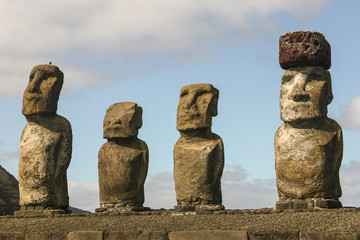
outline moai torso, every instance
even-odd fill
[[[103,144],[98,154],[99,160],[98,165],[100,197],[100,208],[96,211],[119,210],[146,210],[142,206],[144,202],[144,183],[147,175],[148,165],[148,148],[145,142],[137,138],[138,130],[142,124],[142,109],[137,104],[129,102],[124,102],[111,105],[107,111],[104,121],[104,138],[108,139],[107,143]]]
[[[176,189],[177,200],[181,203],[206,204],[221,204],[222,200],[221,186],[220,182],[224,165],[224,153],[223,142],[219,136],[211,133],[210,136],[204,137],[181,137],[177,142],[174,148],[174,173],[176,181],[175,187]]]
[[[277,187],[280,198],[291,198],[298,199],[328,197],[341,197],[341,191],[339,177],[339,172],[342,156],[342,134],[340,126],[334,120],[327,118],[322,118],[310,128],[296,128],[287,123],[282,124],[275,136],[275,152],[277,179]]]
[[[26,126],[21,137],[20,150],[19,175],[20,205],[33,206],[68,207],[69,201],[67,186],[66,170],[69,165],[71,157],[71,147],[72,137],[70,124],[65,118],[56,115],[53,119],[46,119],[46,122],[41,125],[35,122],[29,122]]]
[[[19,178],[19,186],[21,210],[17,214],[29,214],[24,210],[35,210],[58,209],[67,211],[69,204],[66,171],[70,163],[72,148],[72,132],[70,124],[66,119],[56,114],[58,100],[63,81],[63,74],[56,66],[50,65],[39,65],[34,67],[30,75],[29,83],[24,94],[22,111],[28,122],[22,133],[20,145]]]
[[[142,205],[144,202],[144,183],[147,175],[148,159],[148,149],[146,143],[140,139],[134,138],[130,143],[108,142],[103,145],[98,153],[99,159],[98,167],[99,169],[100,200],[100,205],[109,204],[118,204],[122,206],[131,205]]]
[[[194,84],[183,87],[181,91],[177,115],[177,128],[182,135],[175,145],[174,150],[174,174],[176,195],[178,206],[175,206],[175,210],[184,212],[187,206],[194,206],[187,209],[195,211],[195,207],[207,206],[219,209],[223,209],[222,203],[221,180],[224,164],[224,149],[222,140],[219,136],[211,132],[212,116],[217,116],[217,110],[218,90],[209,84]]]
[[[280,37],[280,64],[285,70],[282,79],[280,95],[280,108],[281,118],[284,122],[277,131],[275,137],[275,162],[278,192],[280,200],[277,204],[277,209],[303,209],[317,207],[325,208],[342,207],[338,199],[341,195],[341,189],[339,179],[339,169],[341,164],[343,147],[341,127],[333,120],[327,117],[327,106],[333,99],[330,74],[327,70],[330,66],[330,47],[322,34],[315,32],[304,32],[300,31],[285,34]]]

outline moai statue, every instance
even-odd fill
[[[71,159],[72,147],[72,133],[71,126],[67,119],[56,114],[58,101],[63,82],[63,74],[58,67],[50,64],[48,65],[37,65],[32,69],[27,87],[24,93],[23,101],[22,112],[28,122],[23,131],[20,144],[19,179],[20,204],[21,208],[14,215],[25,215],[54,213],[64,213],[68,212],[69,201],[67,185],[67,177],[66,172]]]
[[[331,76],[328,70],[331,65],[330,45],[321,33],[309,31],[299,31],[286,33],[280,37],[280,44],[279,59],[281,67],[285,70],[281,80],[280,103],[281,118],[284,122],[277,131],[275,137],[275,162],[279,200],[276,204],[276,209],[342,208],[341,202],[337,199],[341,196],[341,189],[339,179],[339,169],[341,164],[343,149],[342,130],[337,122],[327,117],[327,105],[331,103],[333,98],[331,86]]]
[[[179,104],[177,110],[177,129],[181,135],[174,148],[174,175],[177,204],[174,208],[175,211],[221,210],[223,211],[221,187],[221,180],[224,164],[224,149],[222,139],[217,135],[211,132],[212,121],[212,117],[217,115],[217,104],[219,95],[219,91],[210,84],[193,84],[183,87],[181,90]]]
[[[146,179],[148,167],[148,148],[146,143],[137,137],[138,133],[138,129],[142,127],[142,108],[135,103],[129,102],[114,103],[108,108],[104,120],[103,125],[104,131],[102,136],[108,140],[100,149],[98,155],[98,168],[100,196],[100,208],[96,208],[96,212],[115,211],[141,211],[150,209],[143,207],[144,199],[144,183]]]

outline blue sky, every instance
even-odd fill
[[[276,198],[273,140],[276,130],[282,123],[279,116],[279,103],[280,81],[283,72],[278,63],[278,40],[280,35],[288,31],[303,30],[320,31],[332,46],[332,76],[334,100],[329,106],[329,117],[336,119],[344,130],[344,156],[341,171],[343,191],[342,203],[359,206],[360,191],[356,185],[357,173],[354,169],[360,169],[360,80],[357,72],[360,49],[359,16],[360,2],[355,0],[323,0],[311,1],[275,0],[271,1],[261,0],[186,0],[182,1],[164,0],[85,1],[1,0],[0,5],[0,97],[0,164],[17,177],[19,140],[26,121],[21,112],[22,95],[28,81],[28,77],[33,66],[51,61],[64,72],[64,84],[58,106],[58,113],[70,120],[73,131],[73,156],[68,172],[70,203],[75,206],[91,210],[98,206],[97,185],[97,152],[105,141],[102,137],[102,123],[106,110],[112,103],[126,101],[137,102],[143,109],[143,126],[139,132],[139,137],[148,143],[150,156],[145,205],[155,208],[171,208],[175,203],[172,175],[173,162],[172,151],[179,134],[176,128],[176,111],[181,87],[193,83],[210,83],[220,90],[218,116],[213,118],[213,131],[222,137],[225,147],[225,168],[223,180],[223,199],[226,208],[248,208],[273,207]]]

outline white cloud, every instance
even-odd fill
[[[341,115],[340,122],[341,120],[342,125],[344,128],[355,129],[360,129],[360,96],[355,96],[357,97],[353,98],[349,104],[348,106],[342,107],[340,111]]]
[[[4,23],[0,29],[0,59],[0,96],[4,97],[20,95],[25,87],[27,78],[33,65],[52,61],[60,67],[68,78],[67,88],[73,88],[82,87],[97,83],[107,82],[115,78],[108,72],[112,65],[119,65],[124,64],[123,59],[119,60],[116,56],[121,55],[126,59],[146,57],[162,57],[174,54],[186,61],[195,61],[211,54],[208,49],[216,42],[235,42],[239,43],[251,40],[259,34],[275,28],[270,16],[279,12],[286,12],[296,18],[306,18],[315,14],[323,8],[329,0],[310,1],[280,0],[271,1],[253,0],[226,0],[222,1],[214,0],[153,0],[97,1],[99,0],[56,1],[34,0],[30,2],[25,0],[16,1],[4,0],[0,2],[0,22]],[[141,69],[142,65],[137,65],[137,69]]]
[[[72,180],[68,181],[68,187],[70,206],[93,212],[95,211],[95,209],[99,207],[99,187],[97,182],[87,182],[71,181]]]
[[[360,206],[360,183],[359,185],[360,179],[360,162],[358,161],[351,161],[347,164],[342,164],[342,166],[340,170],[340,180],[342,191],[342,196],[341,201],[344,206]]]

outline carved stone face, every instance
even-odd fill
[[[138,135],[138,130],[142,125],[142,108],[135,103],[129,102],[122,102],[113,104],[108,108],[104,119],[103,126],[104,130],[103,137],[107,139],[116,138],[125,138]]]
[[[212,123],[212,116],[217,116],[217,106],[219,91],[210,84],[193,84],[184,87],[181,89],[180,98],[177,110],[177,130],[181,131],[184,130],[195,129],[207,127],[211,127]]]
[[[22,111],[23,115],[27,116],[37,114],[44,115],[55,114],[57,109],[57,105],[59,97],[63,82],[63,73],[59,69],[59,68],[53,65],[38,65],[33,68],[30,75],[28,84],[23,97],[23,102]]]
[[[315,66],[308,66],[306,67],[297,67],[291,68],[285,71],[282,77],[282,81],[280,95],[280,105],[281,119],[286,122],[300,121],[312,119],[318,117],[327,115],[327,105],[332,101],[333,97],[331,87],[331,77],[329,72],[324,69],[326,68]]]

